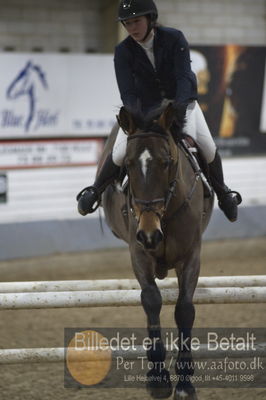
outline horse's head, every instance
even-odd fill
[[[121,109],[118,118],[119,123],[122,128],[128,135],[128,142],[125,163],[129,179],[132,211],[137,221],[137,231],[136,236],[137,240],[146,249],[155,250],[163,239],[163,233],[161,223],[172,194],[173,186],[177,171],[177,161],[178,154],[177,147],[170,132],[170,129],[176,117],[176,110],[169,104],[166,109],[155,119],[146,119],[141,121],[123,107]]]

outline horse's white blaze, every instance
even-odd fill
[[[147,214],[145,213],[143,213],[140,218],[138,229],[139,230],[144,230],[148,239],[149,240],[150,240],[153,234],[156,229],[160,231],[162,234],[160,219],[154,214],[148,213],[149,215],[149,219],[147,222]],[[150,216],[151,214],[152,216],[152,217]]]
[[[141,154],[139,158],[139,159],[141,163],[142,172],[144,176],[145,178],[146,176],[148,164],[148,161],[152,160],[152,157],[148,149],[145,149]]]

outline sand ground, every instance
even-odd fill
[[[80,308],[66,309],[1,311],[0,328],[0,348],[49,347],[63,347],[64,327],[124,327],[128,326],[145,327],[145,315],[140,307],[117,308]],[[55,280],[80,279],[96,279],[127,278],[134,277],[131,269],[129,255],[127,249],[110,250],[73,254],[60,254],[53,256],[0,262],[0,281]],[[140,399],[145,400],[150,398],[144,389],[64,389],[63,364],[47,364],[22,364],[0,366],[0,400],[52,400],[119,399]],[[266,266],[266,238],[212,242],[203,242],[201,276],[222,275],[242,275],[265,274]],[[196,314],[195,327],[259,327],[266,328],[265,304],[233,305],[196,305]],[[266,389],[198,389],[199,400],[236,400],[266,399]],[[164,306],[161,315],[162,325],[166,327],[174,327],[173,306]]]

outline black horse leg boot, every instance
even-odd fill
[[[89,213],[93,213],[98,207],[100,203],[101,199],[101,194],[105,189],[115,178],[119,176],[120,171],[120,167],[115,164],[112,159],[112,154],[109,154],[106,159],[100,171],[100,172],[93,185],[85,188],[77,195],[78,206],[78,210],[80,214],[84,216]]]
[[[224,181],[221,158],[219,154],[216,150],[215,158],[209,165],[210,180],[218,199],[218,204],[220,208],[231,222],[237,221],[237,215],[238,211],[237,207],[242,201],[241,195],[238,192],[232,191],[225,185]]]

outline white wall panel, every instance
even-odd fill
[[[77,213],[75,197],[79,190],[93,182],[96,170],[96,167],[75,167],[71,168],[59,168],[28,170],[8,171],[8,202],[5,204],[0,204],[0,223],[6,223],[53,220],[76,219],[83,218]],[[240,191],[243,197],[243,205],[240,207],[246,207],[254,205],[266,205],[266,157],[260,157],[256,158],[247,158],[225,159],[223,163],[226,182],[232,189]],[[95,214],[86,218],[96,217]]]

